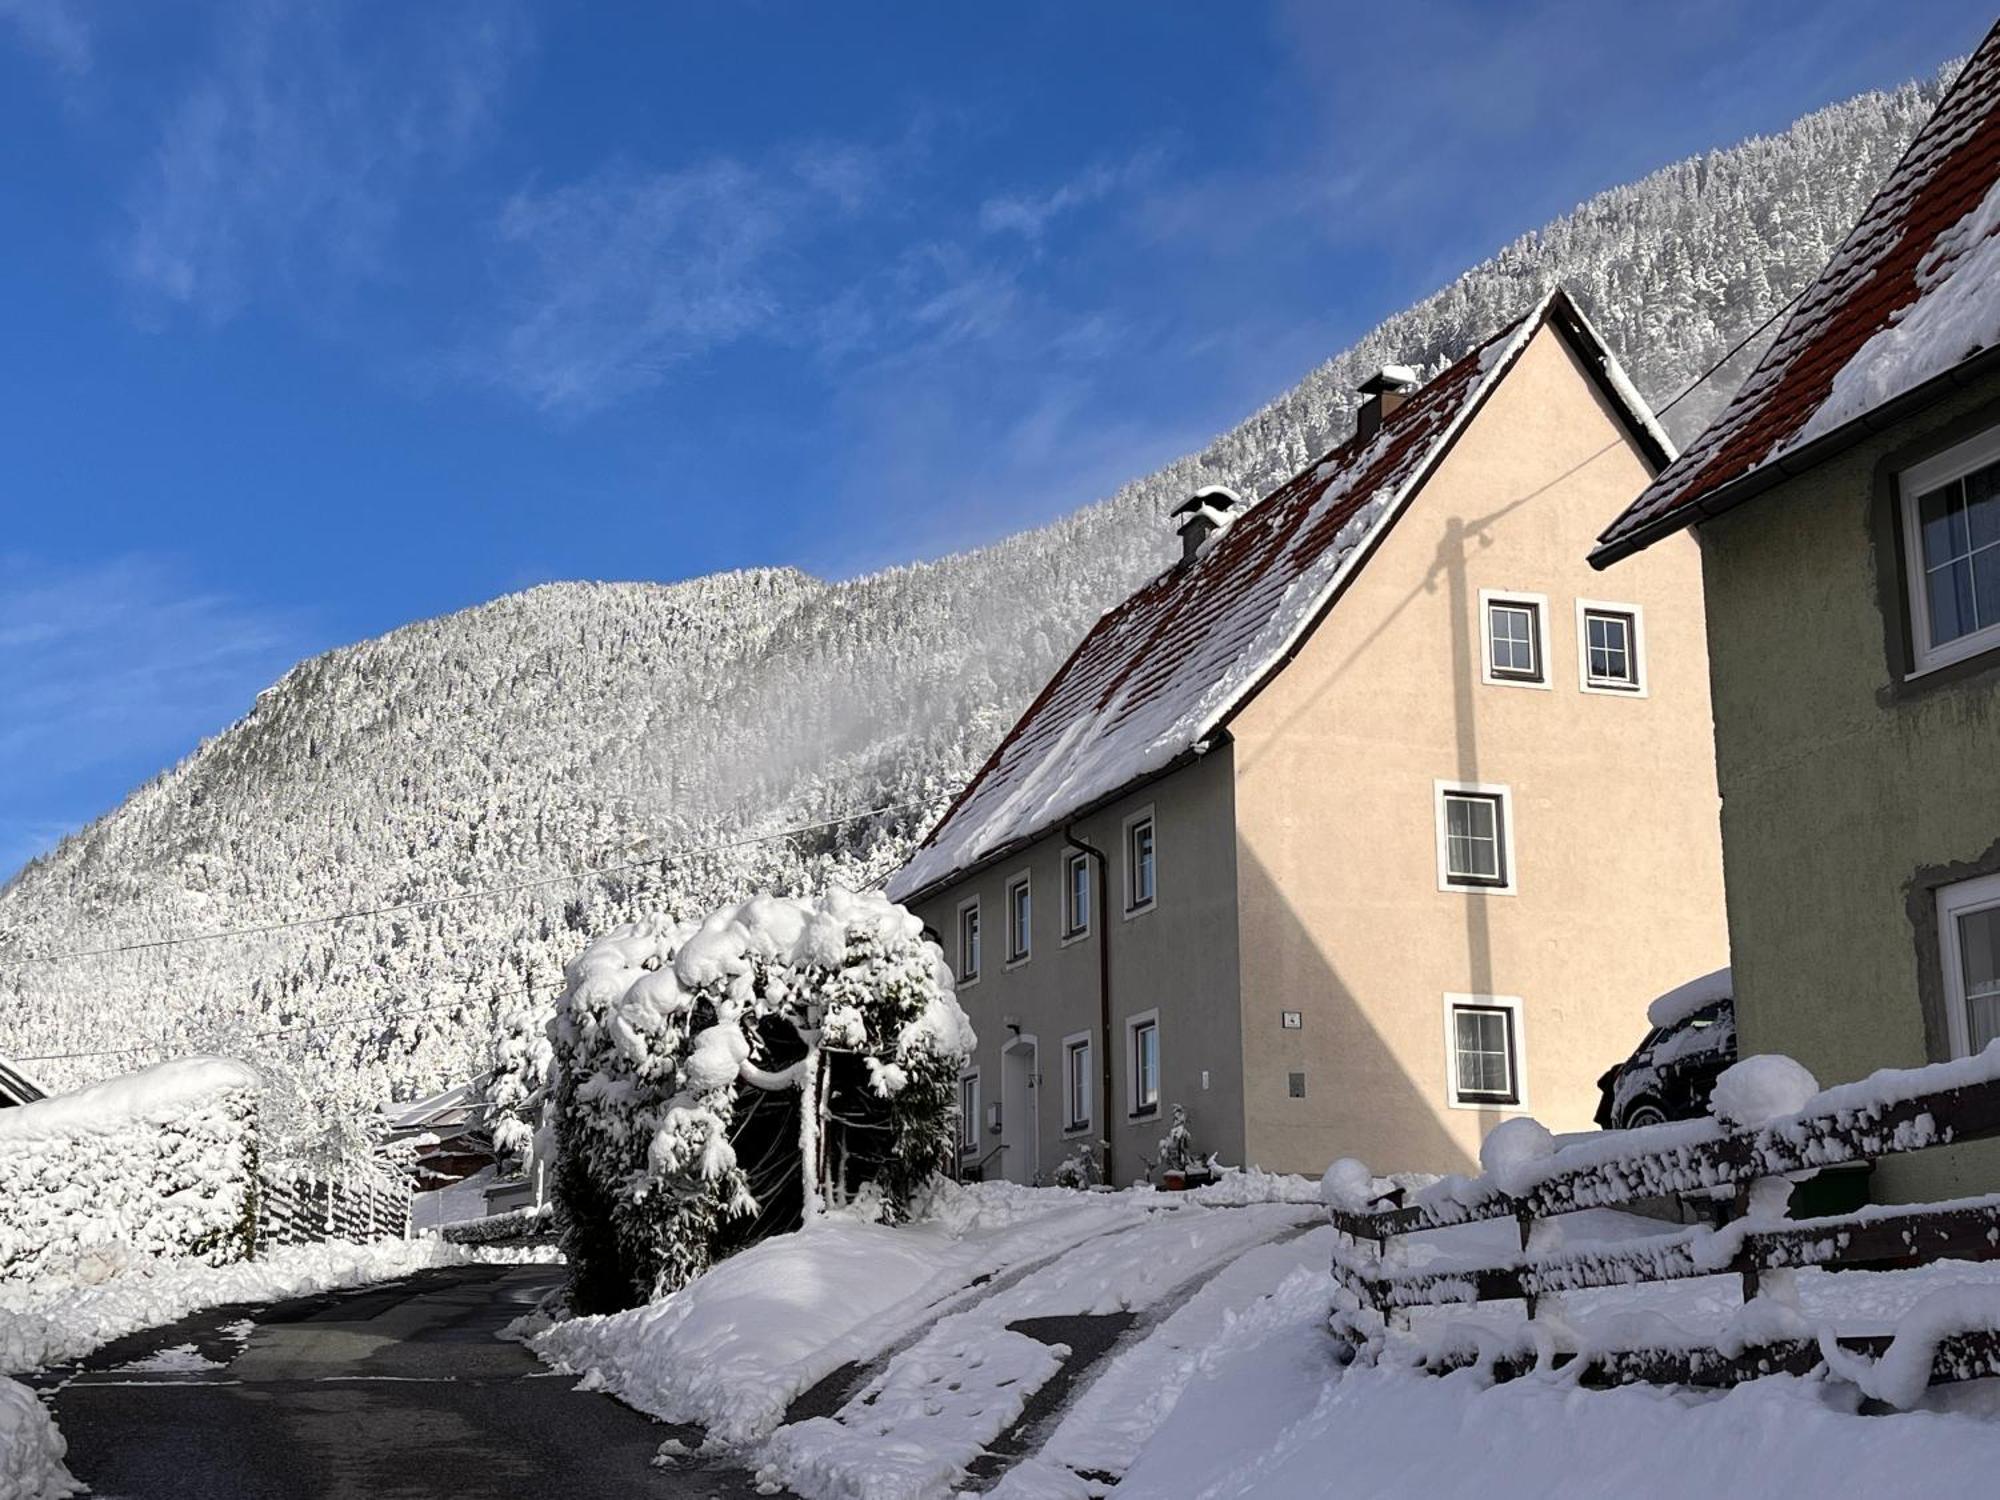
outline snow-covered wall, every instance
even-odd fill
[[[175,1060],[83,1090],[0,1112],[0,1279],[28,1279],[99,1257],[114,1262],[128,1255],[199,1257],[215,1263],[244,1258],[250,1251],[256,1157],[253,1124],[260,1075],[240,1062],[206,1057]]]

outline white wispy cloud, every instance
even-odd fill
[[[92,60],[91,31],[74,0],[0,0],[0,23],[12,31],[22,46],[38,55],[62,73],[74,76],[89,71]]]
[[[989,196],[979,207],[980,228],[988,234],[1013,233],[1031,241],[1039,241],[1052,221],[1074,210],[1101,201],[1154,177],[1164,159],[1157,150],[1148,150],[1118,165],[1097,163],[1055,188],[1037,193],[1018,193]]]
[[[454,163],[487,129],[506,76],[525,44],[525,27],[513,0],[461,0],[411,11],[396,25],[360,26],[335,5],[246,0],[224,21],[214,64],[182,95],[165,120],[152,159],[129,199],[129,227],[116,248],[120,268],[131,285],[154,304],[193,309],[212,319],[228,318],[261,292],[305,290],[325,272],[341,276],[380,270],[403,203],[427,171]]]
[[[880,158],[863,148],[814,145],[753,164],[725,157],[676,170],[650,171],[619,164],[555,189],[524,189],[507,202],[494,228],[504,316],[497,330],[471,342],[454,360],[461,370],[554,412],[586,412],[656,384],[677,365],[754,334],[810,342],[823,333],[830,346],[863,337],[870,324],[868,312],[854,297],[809,301],[795,293],[806,254],[834,221],[860,213],[875,198],[883,178]]]

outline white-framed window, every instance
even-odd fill
[[[960,903],[957,916],[958,958],[957,980],[962,987],[978,982],[981,970],[981,912],[979,899],[975,896]]]
[[[1007,934],[1007,961],[1010,966],[1024,962],[1031,956],[1032,930],[1032,904],[1031,877],[1025,870],[1010,880],[1006,888]]]
[[[1942,970],[1947,1008],[1947,1025],[1953,1057],[1977,1055],[2000,1034],[2000,875],[1992,875],[1944,887],[1937,892]]]
[[[1576,603],[1580,687],[1586,692],[1642,697],[1647,695],[1643,611],[1636,604],[1580,599]]]
[[[1434,790],[1439,890],[1474,890],[1512,895],[1516,888],[1510,789],[1504,785],[1435,781]]]
[[[1065,1132],[1086,1131],[1092,1124],[1093,1077],[1092,1072],[1092,1040],[1090,1032],[1082,1032],[1065,1037],[1062,1045],[1064,1088]]]
[[[959,1083],[960,1142],[962,1149],[967,1152],[976,1152],[979,1143],[980,1115],[980,1075],[976,1070],[962,1074]]]
[[[1064,941],[1070,941],[1088,934],[1091,922],[1092,882],[1091,857],[1081,852],[1072,852],[1066,856],[1064,864],[1063,925]]]
[[[1129,916],[1151,909],[1157,900],[1157,864],[1156,825],[1153,810],[1150,806],[1124,820],[1124,845],[1126,872],[1125,914]]]
[[[1160,1046],[1158,1011],[1152,1010],[1131,1017],[1126,1023],[1128,1059],[1128,1111],[1133,1116],[1149,1115],[1158,1112],[1160,1098]]]
[[[1921,673],[2000,646],[2000,430],[1996,428],[1904,472],[1899,478],[1915,670]]]
[[[1482,641],[1482,681],[1489,684],[1549,688],[1545,646],[1547,600],[1545,595],[1480,590]]]
[[[1455,1108],[1526,1108],[1525,1043],[1521,1001],[1518,997],[1448,994],[1444,998],[1448,1101]]]

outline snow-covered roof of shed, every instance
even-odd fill
[[[1371,439],[1350,438],[1251,506],[1192,561],[1169,567],[1100,619],[1021,717],[888,888],[892,898],[906,902],[1059,826],[1094,805],[1206,748],[1211,739],[1303,641],[1351,575],[1544,323],[1559,327],[1657,466],[1670,459],[1673,449],[1613,357],[1564,291],[1548,293],[1524,318],[1474,348],[1389,415]]]
[[[1868,416],[2000,342],[2000,121],[2000,25],[1985,38],[1849,235],[1799,300],[1757,367],[1706,431],[1605,530],[1590,560],[1601,567],[1772,483],[1864,434]]]

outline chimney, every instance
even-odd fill
[[[1356,419],[1356,437],[1365,444],[1378,433],[1385,418],[1402,406],[1419,382],[1417,372],[1408,366],[1387,365],[1356,388],[1366,398],[1358,409]]]
[[[1174,509],[1171,515],[1183,544],[1182,563],[1186,564],[1196,557],[1204,543],[1231,523],[1241,507],[1241,500],[1235,491],[1223,486],[1209,486],[1200,489]]]

